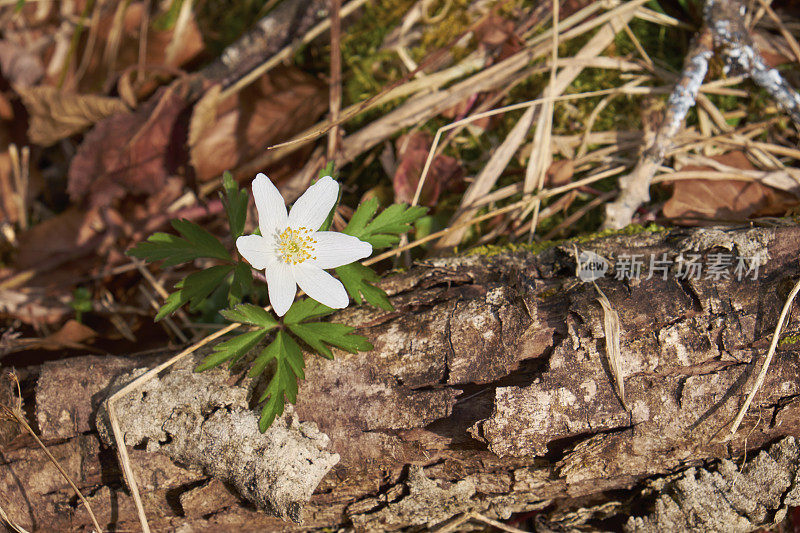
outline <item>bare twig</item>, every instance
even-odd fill
[[[679,130],[688,111],[696,102],[699,88],[708,68],[708,63],[716,47],[725,58],[727,64],[726,71],[732,68],[749,76],[769,94],[796,124],[800,127],[800,94],[791,87],[776,69],[770,68],[758,52],[744,23],[746,11],[742,0],[706,0],[704,11],[705,25],[701,32],[697,35],[687,56],[681,78],[668,101],[668,109],[662,124],[651,145],[632,172],[620,180],[620,194],[616,201],[607,205],[604,228],[619,229],[629,224],[637,208],[649,200],[649,187],[657,169],[670,149],[674,146],[673,139]],[[706,112],[714,113],[704,101]],[[715,122],[720,123],[718,116]]]
[[[729,69],[735,68],[747,74],[771,96],[790,116],[800,128],[800,94],[791,87],[776,69],[770,68],[756,49],[751,37],[744,25],[745,6],[741,0],[708,0],[705,9],[705,16],[714,36],[715,45],[721,48]]]
[[[696,37],[686,59],[682,76],[668,100],[668,110],[651,146],[645,153],[631,173],[620,179],[620,194],[616,201],[606,205],[606,218],[603,228],[621,229],[630,223],[634,213],[638,207],[649,200],[649,186],[666,153],[672,148],[675,136],[678,132],[688,111],[694,104],[699,90],[708,68],[708,62],[713,54],[713,39],[710,29],[707,28]]]
[[[333,160],[335,156],[339,132],[339,128],[337,123],[341,106],[341,93],[342,89],[341,82],[341,22],[339,14],[341,4],[341,0],[331,0],[331,12],[330,16],[331,22],[330,39],[331,37],[330,66],[331,73],[329,94],[330,120],[333,125],[329,133],[327,151],[328,160]]]

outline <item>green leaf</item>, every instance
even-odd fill
[[[198,258],[211,258],[231,261],[231,256],[219,240],[210,233],[199,226],[187,220],[173,220],[172,225],[184,238],[160,232],[152,235],[145,241],[128,250],[127,255],[139,258],[149,262],[163,261],[163,267],[176,265],[192,261]]]
[[[314,318],[326,316],[334,312],[334,310],[310,298],[303,298],[295,301],[290,308],[284,317],[283,322],[288,325],[302,322]]]
[[[399,242],[399,236],[412,228],[411,224],[426,213],[427,208],[420,206],[409,207],[404,204],[394,204],[388,207],[372,220],[367,222],[374,214],[377,209],[377,199],[372,199],[361,204],[343,232],[356,237],[363,241],[369,242],[376,249],[390,247]]]
[[[271,313],[260,307],[252,304],[245,303],[238,305],[234,308],[220,311],[221,315],[232,322],[236,322],[253,325],[269,329],[276,327],[278,323]]]
[[[244,333],[231,338],[214,346],[214,351],[210,354],[196,367],[195,372],[200,372],[217,366],[227,361],[234,363],[256,346],[268,333],[270,329],[260,329],[258,330]]]
[[[381,309],[388,311],[393,311],[394,309],[386,293],[381,289],[371,284],[379,280],[379,276],[371,269],[359,263],[353,263],[335,268],[335,270],[338,276],[348,293],[359,306],[365,300],[370,304]]]
[[[279,356],[279,351],[280,345],[276,342],[272,342],[265,348],[261,352],[256,358],[249,372],[250,377],[255,378],[265,371],[268,364],[273,359],[278,360]]]
[[[365,234],[365,228],[375,214],[379,206],[379,200],[375,197],[372,198],[361,203],[357,208],[343,232],[344,233],[361,238],[360,236]]]
[[[253,283],[252,271],[250,266],[243,262],[238,262],[235,267],[228,296],[228,305],[235,305],[241,302],[252,291]]]
[[[198,225],[185,219],[176,219],[171,221],[172,226],[192,245],[202,251],[201,257],[214,258],[231,261],[231,255],[221,242],[212,234]]]
[[[374,346],[364,337],[353,333],[355,328],[342,324],[335,323],[315,322],[317,323],[293,324],[288,326],[290,330],[312,348],[328,359],[333,359],[333,353],[327,345],[335,346],[352,353],[372,350]]]
[[[188,301],[183,299],[183,297],[181,290],[177,291],[169,294],[164,304],[159,309],[154,319],[155,322],[159,322],[164,318],[172,314]]]
[[[203,302],[223,281],[233,268],[233,265],[218,265],[191,274],[176,284],[178,290],[168,296],[167,300],[155,317],[155,321],[159,321],[173,312],[188,302],[190,310],[195,310],[201,306]]]
[[[340,202],[342,193],[340,186],[337,199],[325,220],[318,231],[326,231],[330,229],[336,209]],[[334,173],[334,161],[328,161],[324,168],[321,169],[315,182],[325,176],[329,176],[333,177]]]
[[[243,234],[246,219],[249,194],[245,189],[240,189],[229,171],[223,172],[223,191],[220,195],[226,211],[232,236],[235,240]]]
[[[273,358],[276,362],[275,372],[266,389],[258,401],[267,401],[262,408],[259,424],[259,428],[262,433],[271,425],[275,418],[283,413],[285,400],[296,403],[298,388],[297,380],[305,377],[303,372],[304,364],[302,352],[298,344],[284,331],[279,331],[274,341],[261,352],[251,372],[251,376],[258,375],[252,371],[259,367],[262,372]]]

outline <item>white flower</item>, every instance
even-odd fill
[[[372,252],[372,245],[352,236],[333,231],[318,231],[338,199],[339,184],[329,176],[323,177],[310,187],[295,203],[288,214],[283,198],[275,186],[263,173],[259,173],[251,185],[258,214],[261,235],[240,236],[235,243],[239,252],[255,269],[265,271],[270,303],[278,316],[284,316],[293,302],[298,285],[311,298],[331,308],[345,308],[349,302],[349,297],[342,283],[324,270],[348,264],[369,256]]]

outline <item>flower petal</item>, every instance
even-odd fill
[[[356,237],[337,232],[323,231],[325,232],[317,232],[311,237],[316,241],[316,245],[314,254],[314,258],[307,261],[323,269],[329,269],[348,264],[371,255],[372,251],[372,246],[368,243],[360,240]]]
[[[245,259],[257,270],[263,269],[278,257],[275,250],[275,246],[270,239],[257,235],[247,235],[241,236],[236,240],[236,245],[237,249],[241,255]]]
[[[252,183],[252,190],[258,214],[259,221],[259,225],[262,235],[267,236],[274,236],[278,233],[282,232],[288,225],[288,216],[284,200],[277,188],[265,174],[259,173]]]
[[[317,301],[332,308],[345,308],[349,303],[349,297],[342,283],[328,273],[316,266],[306,262],[298,265],[294,266],[294,275],[298,285],[308,296]]]
[[[294,277],[292,267],[280,260],[274,260],[266,267],[265,271],[268,287],[269,300],[275,312],[279,316],[283,316],[290,308],[295,298],[297,286]]]
[[[325,220],[338,199],[339,184],[329,176],[324,176],[308,188],[304,194],[295,202],[289,213],[288,222],[289,226],[296,229],[304,227],[312,231],[318,230]]]

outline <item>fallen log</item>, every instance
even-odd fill
[[[185,417],[191,401],[176,405],[163,424],[156,420],[157,438],[130,430],[131,458],[153,530],[231,531],[298,530],[349,525],[365,531],[433,527],[470,512],[501,520],[520,512],[539,511],[540,526],[616,521],[630,531],[665,530],[658,518],[690,498],[668,497],[686,489],[689,478],[712,480],[694,493],[709,498],[738,491],[726,513],[738,513],[742,532],[783,518],[786,506],[797,502],[797,445],[790,439],[771,449],[769,445],[798,434],[800,411],[795,318],[789,322],[786,335],[744,423],[730,441],[726,433],[754,380],[754,369],[765,353],[784,300],[799,270],[800,228],[780,223],[774,225],[624,232],[581,242],[559,244],[535,253],[524,250],[483,253],[430,261],[383,280],[397,311],[351,308],[337,315],[337,320],[359,326],[375,345],[374,351],[354,355],[337,351],[334,361],[308,357],[296,407],[268,431],[294,431],[318,442],[326,473],[307,501],[286,503],[273,485],[273,501],[255,504],[243,498],[225,472],[189,465],[191,441],[182,431],[195,431],[199,443],[215,417],[242,412],[241,403],[194,409],[195,424],[175,423],[176,412]],[[138,521],[113,451],[97,438],[97,410],[124,373],[154,364],[153,359],[90,356],[58,360],[24,370],[28,387],[35,382],[35,421],[43,439],[90,502],[102,526],[119,530],[138,530]],[[0,471],[0,507],[20,525],[31,530],[62,531],[89,528],[88,516],[59,474],[29,439],[21,434],[3,449]],[[624,383],[625,405],[619,399],[606,352],[603,310],[595,287],[576,278],[576,254],[587,250],[606,258],[609,271],[596,282],[621,320],[619,374]],[[142,406],[168,378],[175,368],[125,401],[135,408],[120,415],[123,431],[142,420]],[[782,480],[769,493],[747,481],[749,471],[760,472],[766,457],[776,463]],[[260,384],[243,382],[235,369],[226,384],[248,392]],[[261,509],[282,506],[296,522],[280,520]],[[747,451],[752,459],[740,477],[731,473]],[[261,457],[267,466],[292,460],[279,456]],[[180,444],[179,464],[166,456]],[[750,501],[756,510],[738,509],[736,501]],[[699,528],[711,531],[715,522],[700,519]],[[228,453],[215,441],[215,455]]]

